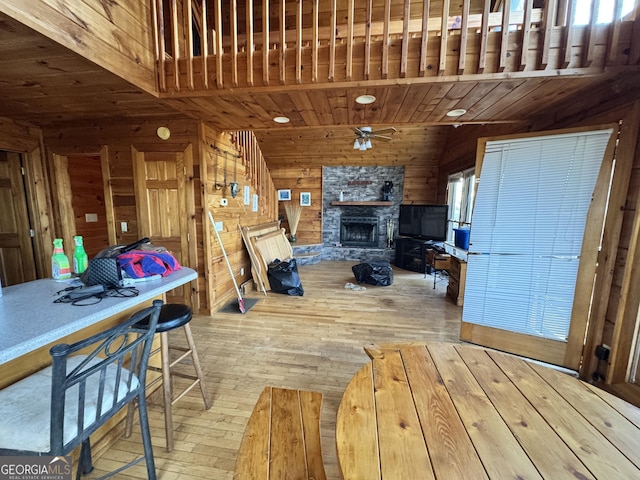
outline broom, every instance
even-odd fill
[[[292,241],[295,241],[295,237],[296,233],[302,210],[301,206],[296,204],[288,203],[285,205],[285,209],[291,233]]]
[[[218,231],[215,225],[215,222],[211,212],[208,212],[209,217],[214,231],[221,248],[223,255],[227,265],[235,288],[238,298],[238,304],[240,312],[244,314],[245,310],[244,301],[234,276],[233,270],[231,266]]]

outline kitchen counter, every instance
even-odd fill
[[[78,332],[111,317],[115,317],[139,305],[141,309],[153,299],[161,297],[164,293],[191,281],[197,279],[197,272],[192,269],[184,267],[163,278],[136,283],[135,287],[140,293],[134,297],[105,297],[100,302],[86,306],[78,306],[62,303],[53,303],[59,297],[58,292],[65,289],[70,283],[48,279],[43,279],[4,288],[0,297],[0,365],[53,343],[57,343],[67,336]]]

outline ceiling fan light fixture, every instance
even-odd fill
[[[455,109],[446,113],[447,116],[450,117],[458,117],[463,115],[467,113],[467,110],[463,109]]]
[[[368,138],[367,137],[365,144],[365,145],[367,149],[371,149],[372,147],[372,143],[370,139]]]
[[[284,116],[278,116],[273,118],[273,121],[277,123],[284,124],[289,122],[290,120],[288,117]]]
[[[353,148],[356,149],[360,149],[360,145],[358,139],[356,138],[354,142],[354,144]]]
[[[359,146],[360,151],[365,151],[367,150],[366,141],[362,141],[360,144],[360,148]]]
[[[359,96],[355,99],[356,103],[363,105],[366,105],[374,103],[376,101],[376,97],[372,95],[365,94]]]

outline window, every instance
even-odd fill
[[[470,227],[475,191],[475,169],[473,168],[449,176],[448,185],[448,196],[449,216],[447,228],[447,241],[453,243],[454,241],[454,228],[466,227]]]

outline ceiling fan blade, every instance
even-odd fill
[[[380,135],[372,135],[369,137],[377,140],[388,141],[389,141],[393,138],[389,137]]]
[[[372,135],[385,134],[391,134],[397,132],[397,129],[393,127],[389,127],[391,128],[388,128],[377,130],[370,132]]]
[[[365,132],[360,129],[361,128],[356,127],[352,127],[352,129],[356,134],[356,135],[361,137],[365,135]]]

